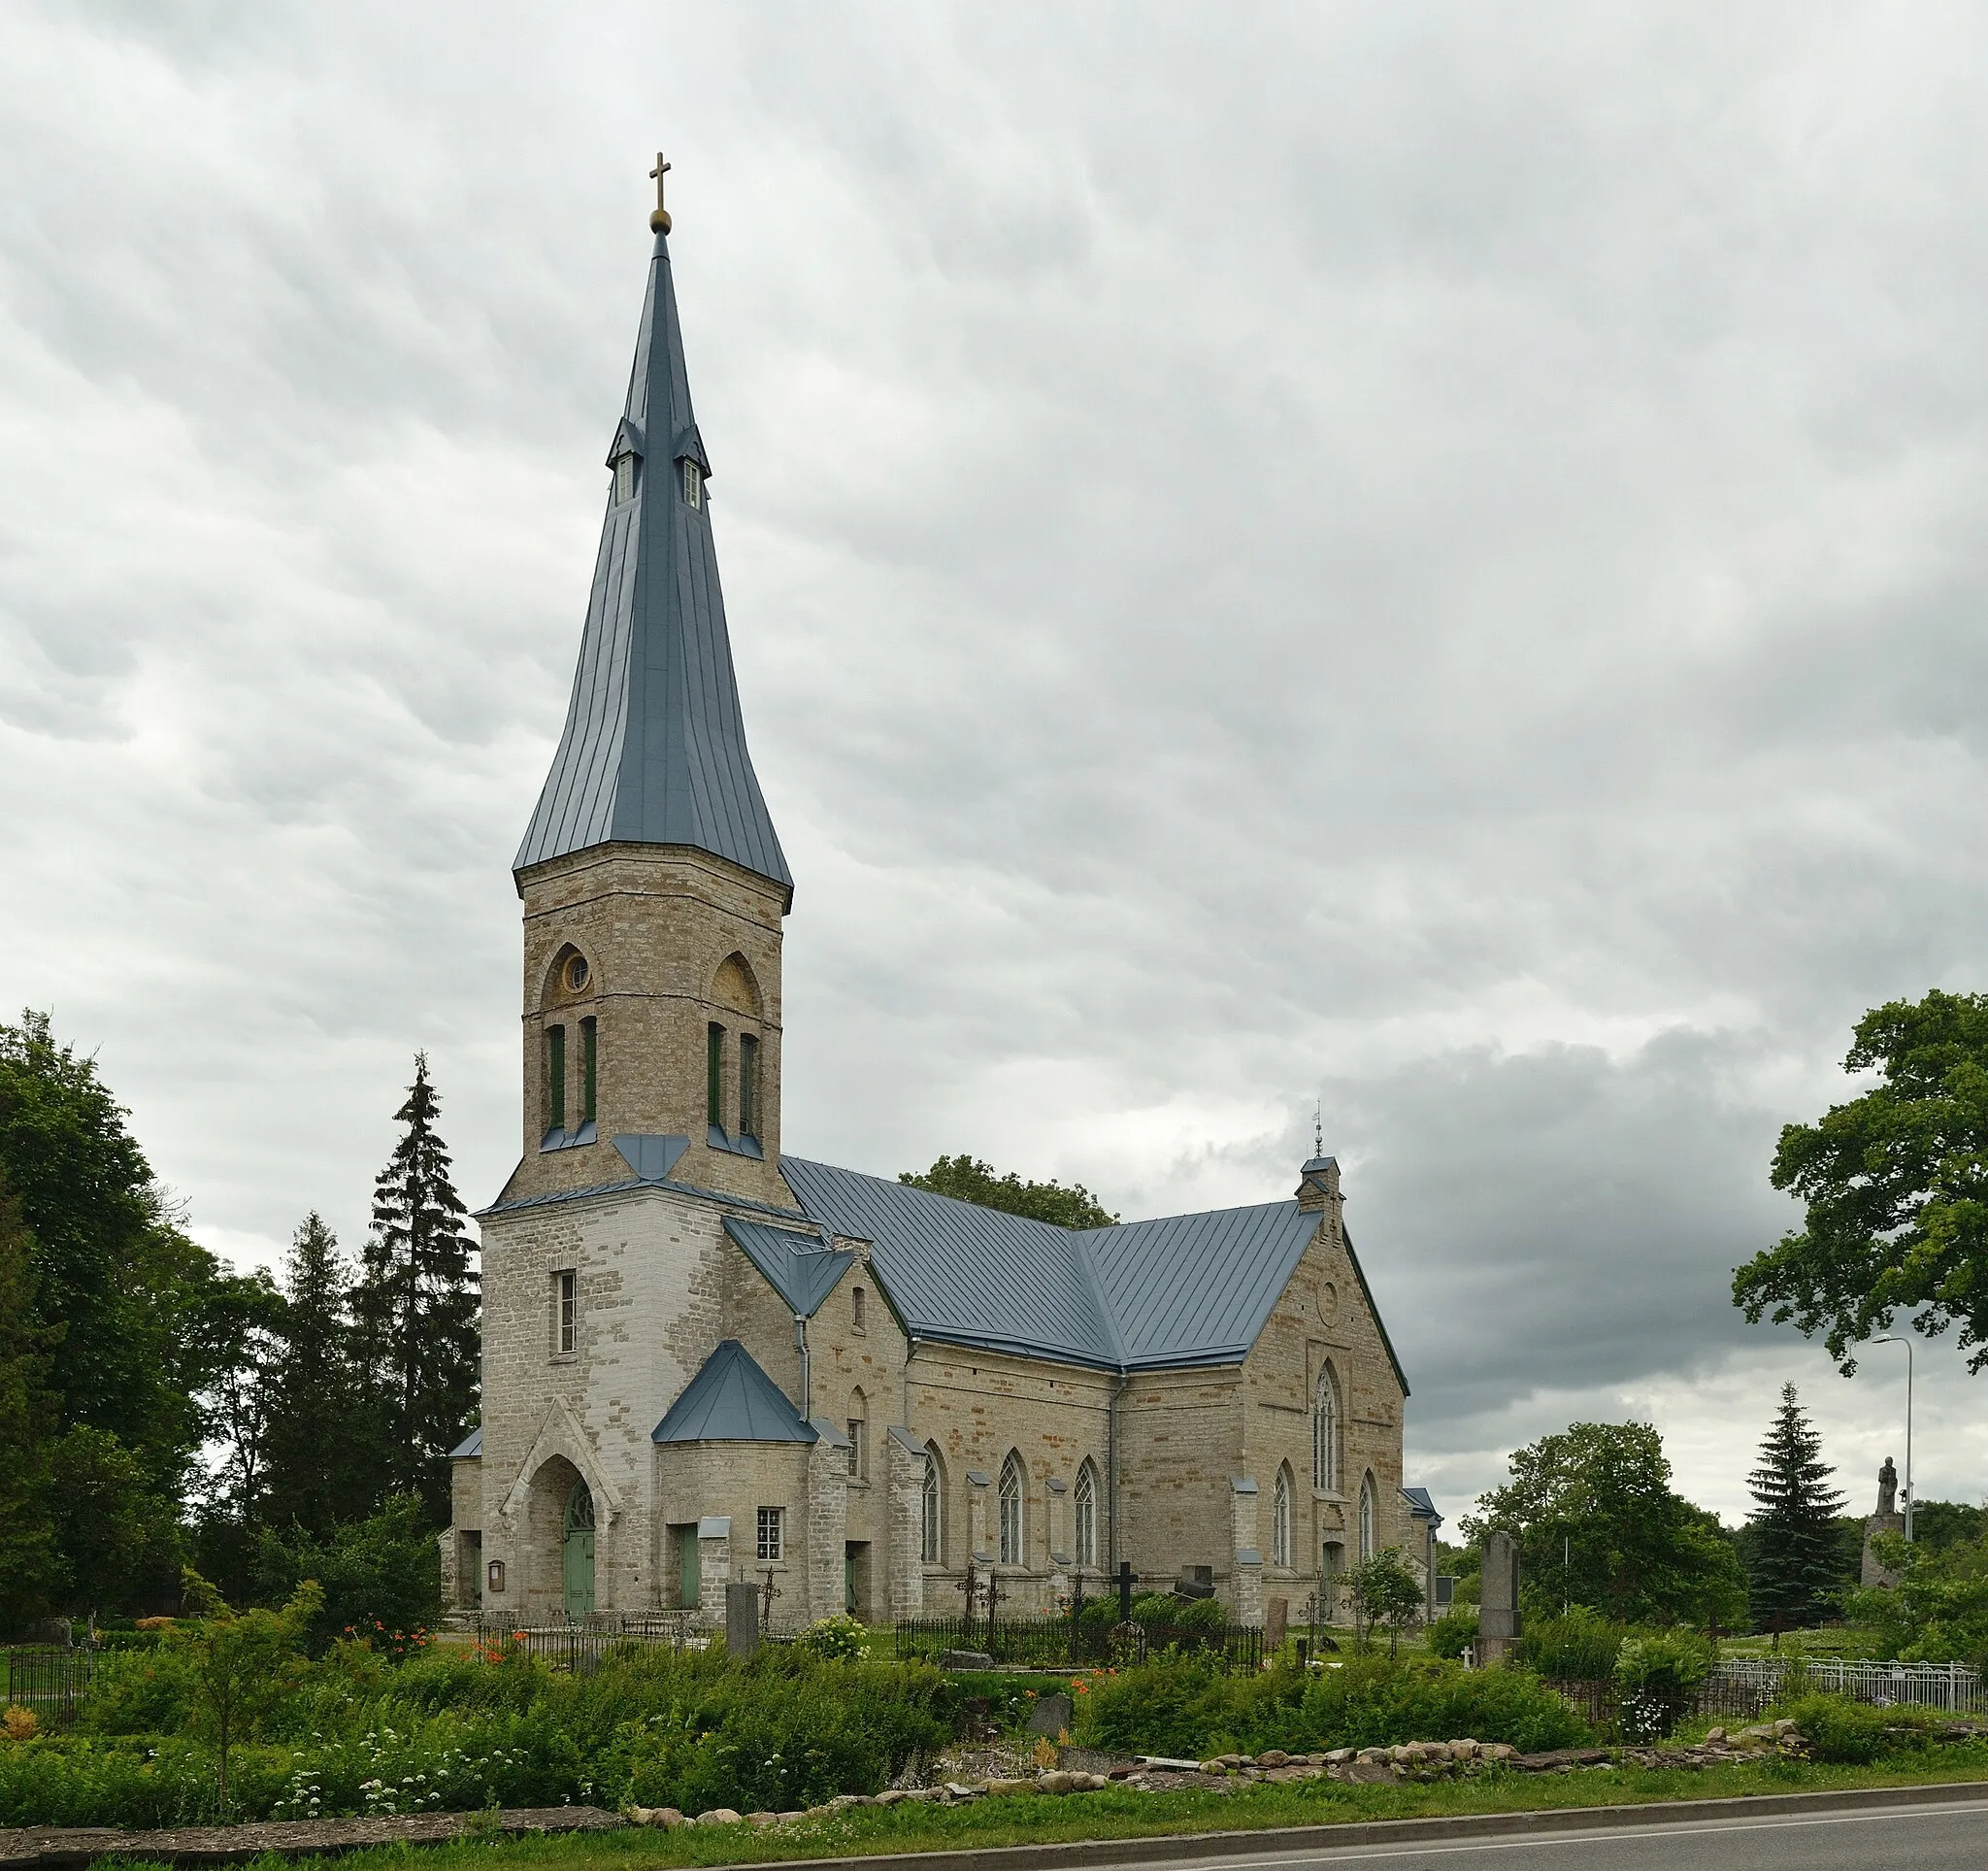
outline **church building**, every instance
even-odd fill
[[[1194,1573],[1250,1623],[1281,1597],[1293,1618],[1337,1572],[1386,1546],[1426,1566],[1433,1509],[1401,1486],[1405,1380],[1343,1224],[1339,1165],[1323,1153],[1303,1164],[1292,1194],[1245,1207],[1076,1231],[963,1203],[788,1152],[782,1127],[782,939],[795,886],[747,750],[713,543],[711,456],[694,419],[663,208],[658,206],[629,389],[608,451],[608,502],[565,730],[513,868],[523,910],[523,1156],[499,1196],[482,1214],[482,1425],[454,1453],[453,1523],[441,1542],[449,1599],[518,1622],[684,1607],[721,1622],[727,1581],[771,1582],[779,1624],[849,1611],[868,1621],[962,1613],[969,1570],[1011,1611],[1049,1610],[1077,1584],[1093,1598],[1126,1560],[1147,1589]]]

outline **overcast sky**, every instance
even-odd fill
[[[796,1152],[888,1175],[955,1149],[1088,1185],[1127,1217],[1288,1195],[1319,1103],[1358,1245],[1410,1380],[1409,1468],[1456,1515],[1518,1445],[1577,1417],[1653,1416],[1691,1495],[1734,1517],[1779,1383],[1799,1382],[1862,1513],[1903,1433],[1902,1353],[1880,1348],[1852,1381],[1790,1330],[1743,1324],[1729,1275],[1792,1219],[1766,1179],[1775,1132],[1847,1093],[1839,1063],[1863,1009],[1933,986],[1988,987],[1988,817],[1983,817],[1988,23],[1970,6],[1135,6],[19,4],[0,23],[0,1008],[50,1008],[60,1035],[94,1052],[200,1239],[240,1263],[271,1259],[314,1205],[356,1247],[414,1048],[429,1050],[466,1197],[489,1200],[517,1153],[517,909],[508,868],[564,716],[647,254],[652,150],[670,152],[676,272],[751,748],[798,884],[786,949],[785,1141]],[[1917,1456],[1922,1498],[1988,1492],[1988,1395],[1944,1340],[1920,1352]]]

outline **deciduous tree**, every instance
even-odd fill
[[[1871,1011],[1859,1023],[1844,1065],[1852,1072],[1876,1070],[1881,1082],[1811,1124],[1784,1126],[1771,1170],[1773,1185],[1806,1202],[1804,1225],[1737,1271],[1733,1294],[1748,1320],[1794,1323],[1807,1336],[1820,1332],[1831,1354],[1847,1374],[1855,1369],[1855,1348],[1909,1312],[1913,1328],[1931,1337],[1956,1325],[1974,1371],[1988,1363],[1988,996],[1933,991],[1917,1002],[1896,1001]]]
[[[964,1201],[1074,1229],[1089,1229],[1114,1224],[1119,1218],[1108,1212],[1082,1185],[1064,1186],[1055,1181],[1023,1181],[1016,1172],[997,1173],[991,1165],[965,1153],[940,1156],[925,1173],[901,1172],[899,1183]]]

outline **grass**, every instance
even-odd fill
[[[1549,1776],[1499,1773],[1471,1781],[1368,1787],[1320,1781],[1289,1786],[1259,1786],[1229,1794],[1207,1791],[1149,1794],[1118,1789],[1076,1796],[1019,1795],[947,1808],[921,1804],[854,1809],[834,1819],[768,1830],[742,1825],[663,1832],[649,1829],[415,1848],[398,1846],[348,1854],[348,1871],[380,1871],[407,1864],[417,1850],[423,1871],[639,1871],[643,1867],[697,1866],[1227,1831],[1459,1815],[1584,1808],[1811,1790],[1837,1790],[1988,1780],[1988,1744],[1933,1748],[1904,1763],[1858,1768],[1791,1761],[1691,1770],[1620,1768]],[[256,1865],[278,1871],[282,1861],[271,1855]]]

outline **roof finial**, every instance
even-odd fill
[[[1314,1110],[1314,1160],[1323,1157],[1322,1139],[1322,1099],[1315,1099]]]
[[[664,179],[672,165],[666,161],[662,152],[658,151],[656,155],[656,167],[647,173],[657,182],[657,201],[649,222],[652,232],[667,234],[672,227],[672,219],[664,205]]]

